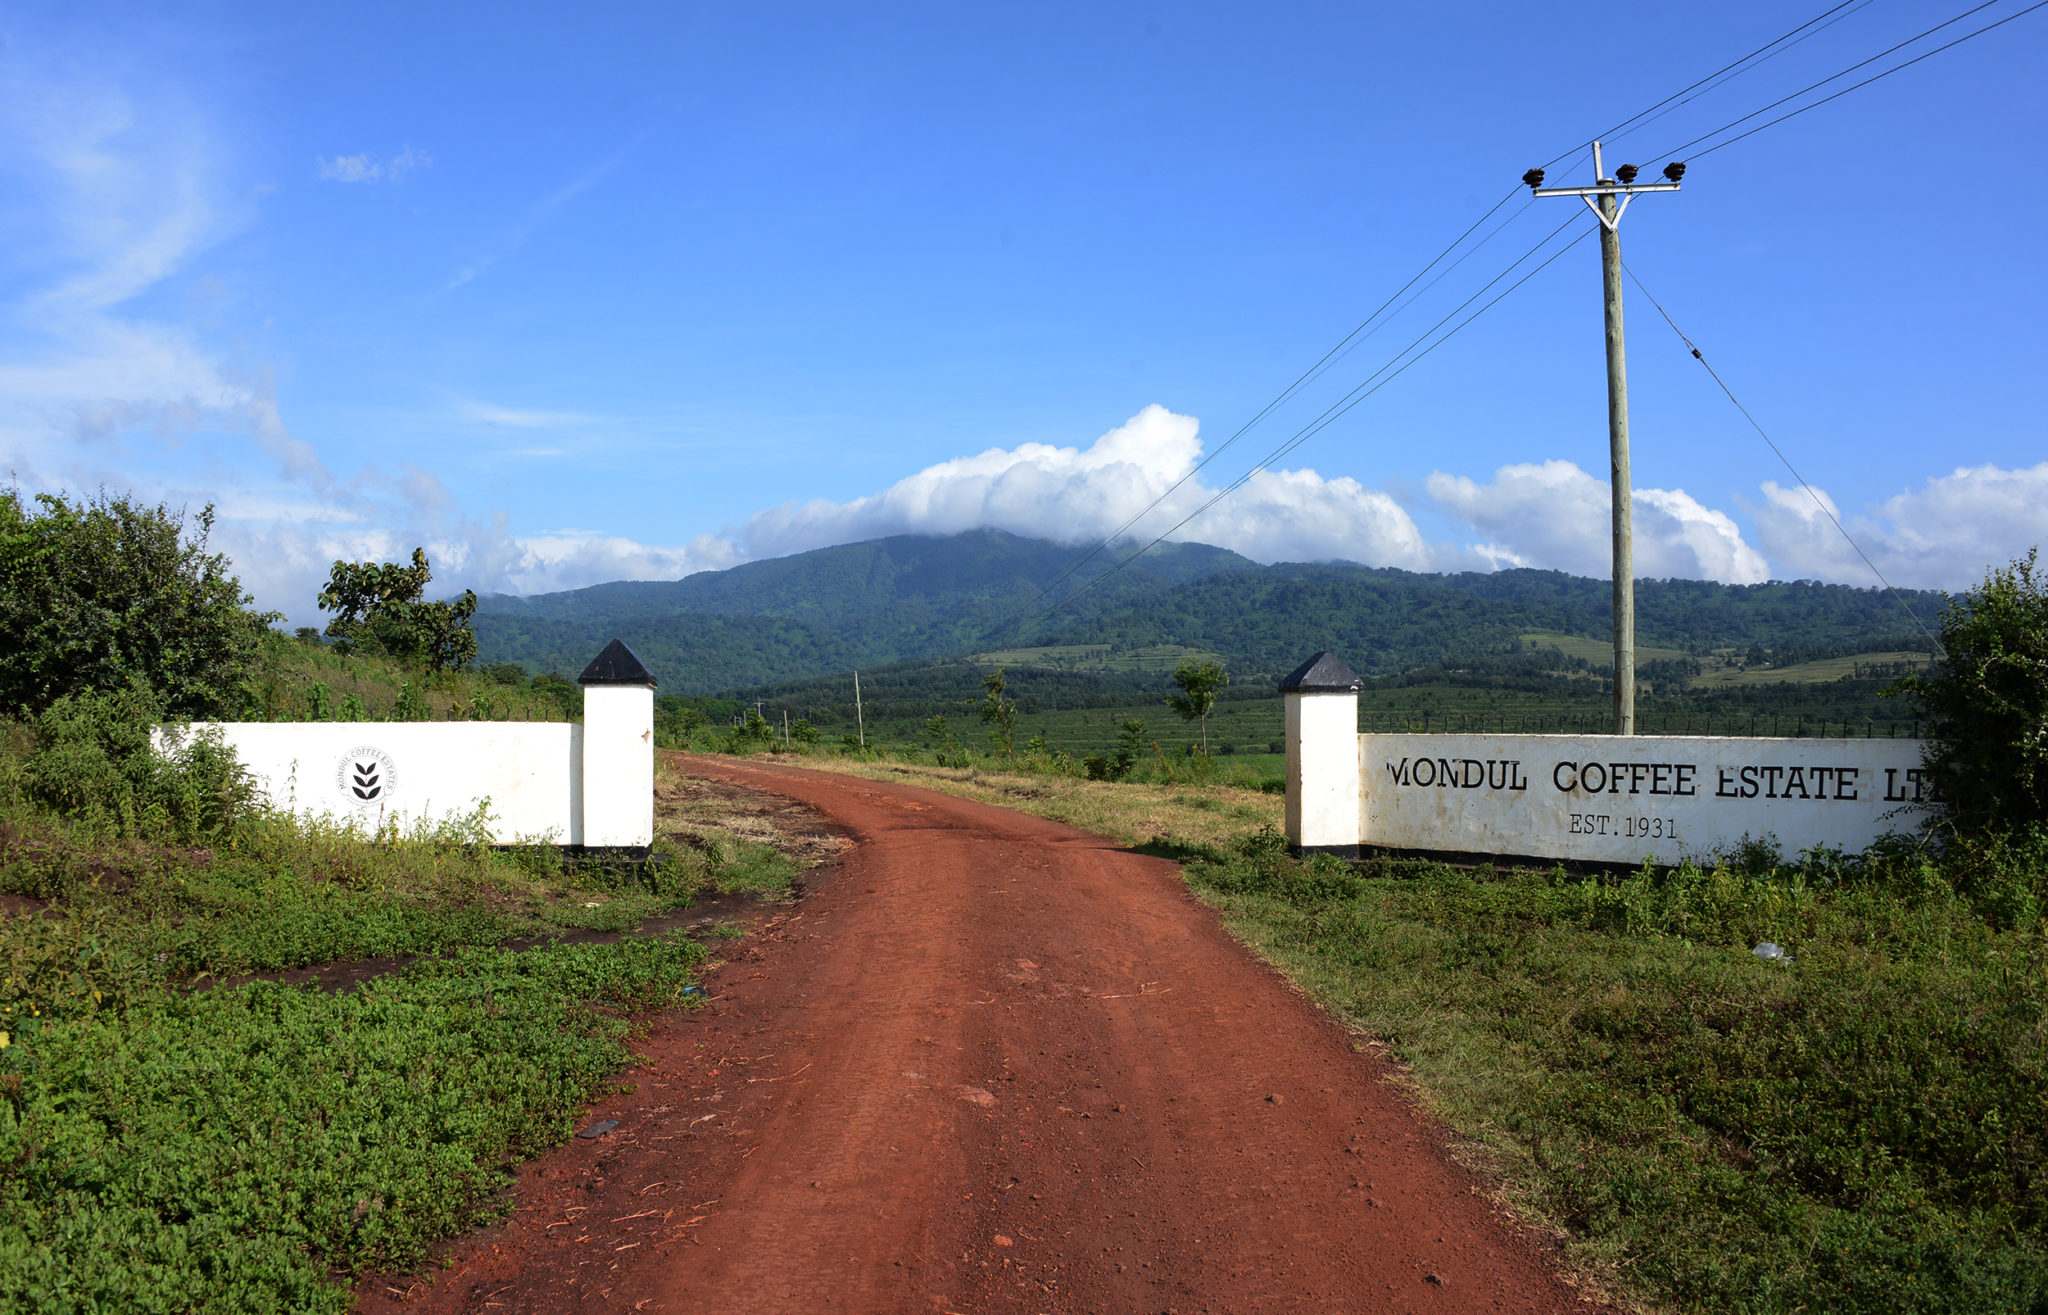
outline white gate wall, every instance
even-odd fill
[[[1648,860],[1666,865],[1726,853],[1748,840],[1768,840],[1789,856],[1822,846],[1858,852],[1886,833],[1915,830],[1924,816],[1919,741],[1646,736],[1365,734],[1358,737],[1363,842],[1378,846],[1633,864]]]
[[[1708,860],[1751,841],[1768,841],[1789,857],[1819,846],[1859,852],[1884,836],[1919,829],[1934,805],[1924,786],[1921,740],[1726,737],[1356,733],[1359,678],[1326,652],[1305,662],[1281,687],[1286,704],[1288,840],[1299,849],[1355,853],[1362,847],[1627,864]]]
[[[584,845],[579,766],[584,727],[573,723],[355,723],[204,723],[194,728],[217,730],[273,806],[296,815],[355,824],[371,831],[392,820],[404,829],[465,818],[488,803],[491,842]]]
[[[645,850],[653,841],[654,678],[622,642],[614,639],[581,674],[585,718],[581,724],[488,722],[202,723],[158,730],[160,746],[197,731],[216,733],[247,769],[270,804],[302,817],[338,821],[369,832],[394,822],[404,831],[472,819],[484,807],[486,839],[497,844],[543,843],[586,848]]]

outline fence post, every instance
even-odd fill
[[[577,681],[583,690],[584,715],[579,748],[578,792],[582,834],[570,841],[587,848],[611,848],[645,852],[653,840],[653,707],[655,678],[622,640],[614,639],[584,670]]]
[[[1361,842],[1363,809],[1358,716],[1359,677],[1327,650],[1313,656],[1280,683],[1285,712],[1286,774],[1286,829],[1289,845],[1299,850],[1331,851],[1356,856]]]

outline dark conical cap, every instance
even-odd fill
[[[1316,654],[1283,679],[1278,689],[1283,693],[1334,692],[1357,692],[1362,684],[1360,677],[1330,651],[1324,651]]]
[[[614,638],[585,668],[577,680],[580,685],[633,686],[654,687],[657,683],[653,675],[631,649],[620,639]]]

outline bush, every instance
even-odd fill
[[[150,740],[159,713],[154,699],[143,690],[133,688],[110,694],[88,693],[61,697],[35,722],[35,745],[20,768],[20,789],[28,799],[109,834],[156,838],[185,843],[207,843],[222,838],[257,807],[255,789],[245,770],[215,734],[183,733],[160,754]]]
[[[1941,620],[1942,656],[1927,673],[1909,677],[1900,685],[1922,703],[1928,721],[1926,766],[1932,786],[1946,806],[1948,821],[1964,832],[2033,828],[2048,825],[2048,591],[2037,577],[2035,551],[2007,567],[1994,569],[1978,589],[1953,602]]]
[[[199,514],[191,535],[182,514],[117,498],[75,503],[60,495],[38,495],[30,509],[15,490],[0,491],[0,713],[34,716],[67,695],[116,691],[136,683],[155,691],[163,712],[175,716],[216,716],[238,710],[271,616],[246,610],[248,600],[222,554],[206,551],[214,516],[210,505]]]
[[[1117,745],[1112,753],[1105,755],[1090,755],[1083,760],[1088,779],[1118,781],[1127,780],[1135,769],[1143,750],[1145,731],[1145,723],[1139,718],[1127,718],[1120,725]]]

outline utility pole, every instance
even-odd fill
[[[853,673],[856,698],[857,728],[860,748],[863,752],[865,747],[864,728],[864,715],[862,710],[860,686],[857,669]]]
[[[788,715],[788,711],[785,707],[782,711],[784,745],[786,750],[790,745],[790,728]]]
[[[1544,170],[1532,168],[1522,178],[1536,197],[1579,197],[1600,222],[1611,469],[1615,734],[1634,735],[1634,607],[1631,508],[1632,497],[1623,316],[1622,267],[1617,225],[1635,194],[1678,190],[1687,166],[1675,160],[1664,167],[1665,182],[1636,184],[1637,166],[1625,163],[1609,178],[1604,168],[1601,142],[1592,142],[1596,183],[1591,188],[1543,188]]]

